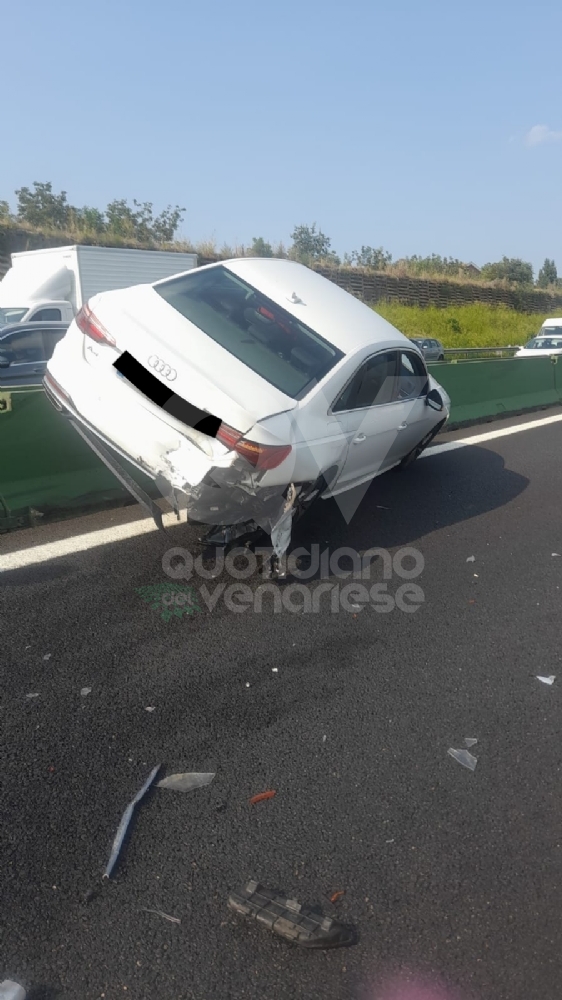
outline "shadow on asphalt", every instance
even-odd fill
[[[346,546],[361,552],[375,546],[390,549],[408,545],[434,531],[458,524],[509,504],[529,486],[528,478],[506,468],[500,455],[481,447],[472,447],[424,458],[404,471],[392,471],[373,481],[348,524],[345,515],[347,496],[353,509],[355,490],[331,500],[322,500],[305,515],[293,531],[291,551],[301,546],[308,549],[315,543],[331,549]]]

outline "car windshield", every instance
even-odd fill
[[[214,267],[207,270],[196,271],[160,282],[153,286],[155,291],[180,313],[231,354],[264,379],[291,398],[300,399],[343,357],[343,353],[265,296],[223,267]]]
[[[0,326],[3,326],[20,322],[28,311],[28,307],[2,307],[0,310]]]
[[[412,343],[419,347],[422,347],[424,342],[423,339],[419,338],[411,338]]]
[[[535,337],[525,345],[526,349],[548,350],[553,349],[558,349],[562,348],[562,337],[555,339],[543,337]]]

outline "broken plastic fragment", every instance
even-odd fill
[[[276,790],[269,790],[257,794],[250,798],[249,803],[251,805],[257,804],[257,803],[271,799],[276,795]]]
[[[181,919],[167,914],[164,912],[157,909],[153,909],[145,908],[145,912],[152,913],[157,915],[170,922],[177,924],[181,924]]]
[[[39,692],[31,692],[33,693],[28,693],[26,696],[27,699],[34,699],[39,697]]]
[[[43,660],[46,661],[47,661],[51,658],[52,654],[50,653],[48,653],[43,656]]]
[[[80,691],[80,696],[85,697],[91,693],[91,687],[83,687]]]
[[[110,858],[103,877],[107,879],[109,878],[118,859],[121,848],[136,806],[144,796],[154,781],[160,769],[161,765],[157,765],[150,773],[146,781],[137,794],[129,804],[122,816],[113,844]]]
[[[5,980],[0,983],[0,1000],[25,1000],[26,992],[24,988],[19,984],[10,980]]]
[[[475,562],[475,557],[476,556],[472,555],[468,557],[467,557],[466,561],[467,563],[471,563]]]
[[[197,788],[206,786],[212,782],[216,773],[202,773],[195,772],[191,773],[179,773],[170,775],[162,779],[157,783],[157,787],[186,792]]]
[[[474,745],[478,742],[477,738],[466,738],[465,737],[464,742],[465,747],[469,748]]]
[[[330,898],[330,902],[334,904],[335,903],[342,897],[345,895],[345,890],[342,890],[334,892]]]
[[[550,555],[553,557],[560,557],[561,554],[556,552],[554,552]]]
[[[354,929],[324,916],[311,908],[301,905],[295,900],[279,896],[262,886],[256,881],[249,881],[242,890],[230,894],[228,901],[229,908],[243,916],[252,918],[273,932],[293,943],[303,947],[323,949],[354,944],[357,939]]]
[[[543,683],[548,685],[552,685],[553,684],[555,679],[555,675],[546,676],[536,675],[537,679]]]
[[[156,710],[155,706],[148,706],[144,709],[148,712],[151,713],[155,711]]]
[[[448,753],[450,755],[462,765],[474,772],[477,763],[477,759],[465,749],[457,749],[449,748]]]

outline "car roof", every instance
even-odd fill
[[[236,258],[205,266],[209,268],[223,266],[261,292],[307,326],[320,334],[347,355],[372,344],[392,342],[398,345],[411,343],[405,336],[368,306],[317,272],[295,261],[273,258]],[[294,293],[301,302],[291,300]]]
[[[556,326],[562,327],[562,318],[549,318],[544,321],[541,328],[542,329],[551,325]]]
[[[3,326],[0,325],[0,340],[9,333],[20,332],[23,330],[36,329],[44,329],[67,330],[69,326],[69,322],[59,321],[34,321],[34,322],[10,324]]]

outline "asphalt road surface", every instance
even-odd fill
[[[561,995],[562,829],[561,761],[562,421],[425,457],[406,472],[375,480],[348,526],[334,500],[318,504],[294,531],[293,546],[357,550],[415,548],[420,554],[397,565],[419,571],[408,597],[396,597],[406,580],[395,571],[384,581],[385,556],[375,559],[363,586],[385,581],[391,610],[381,611],[341,592],[350,579],[316,572],[304,585],[311,596],[322,583],[333,588],[305,612],[302,587],[275,613],[272,594],[254,599],[263,581],[257,572],[239,582],[251,590],[213,598],[215,586],[234,582],[226,573],[214,580],[171,581],[162,568],[162,555],[173,546],[200,552],[196,527],[183,525],[111,541],[118,525],[135,526],[142,515],[134,507],[1,537],[4,566],[18,566],[18,550],[34,548],[38,561],[0,574],[2,892],[0,974],[24,984],[30,999],[293,1000],[555,1000]],[[352,948],[323,952],[302,951],[227,910],[228,893],[252,878],[357,927],[360,941]],[[214,783],[186,794],[154,788],[140,805],[117,869],[109,883],[101,880],[122,811],[157,763],[164,773],[216,771]],[[108,528],[107,543],[69,553],[65,538]],[[475,737],[476,770],[465,769],[448,754]],[[251,795],[273,789],[276,797],[250,806]],[[174,582],[192,603],[175,605]],[[47,542],[60,545],[60,554],[45,558]],[[538,682],[536,675],[558,675],[552,686]],[[178,925],[149,910],[158,910],[182,920]],[[274,586],[284,593],[295,578]]]

